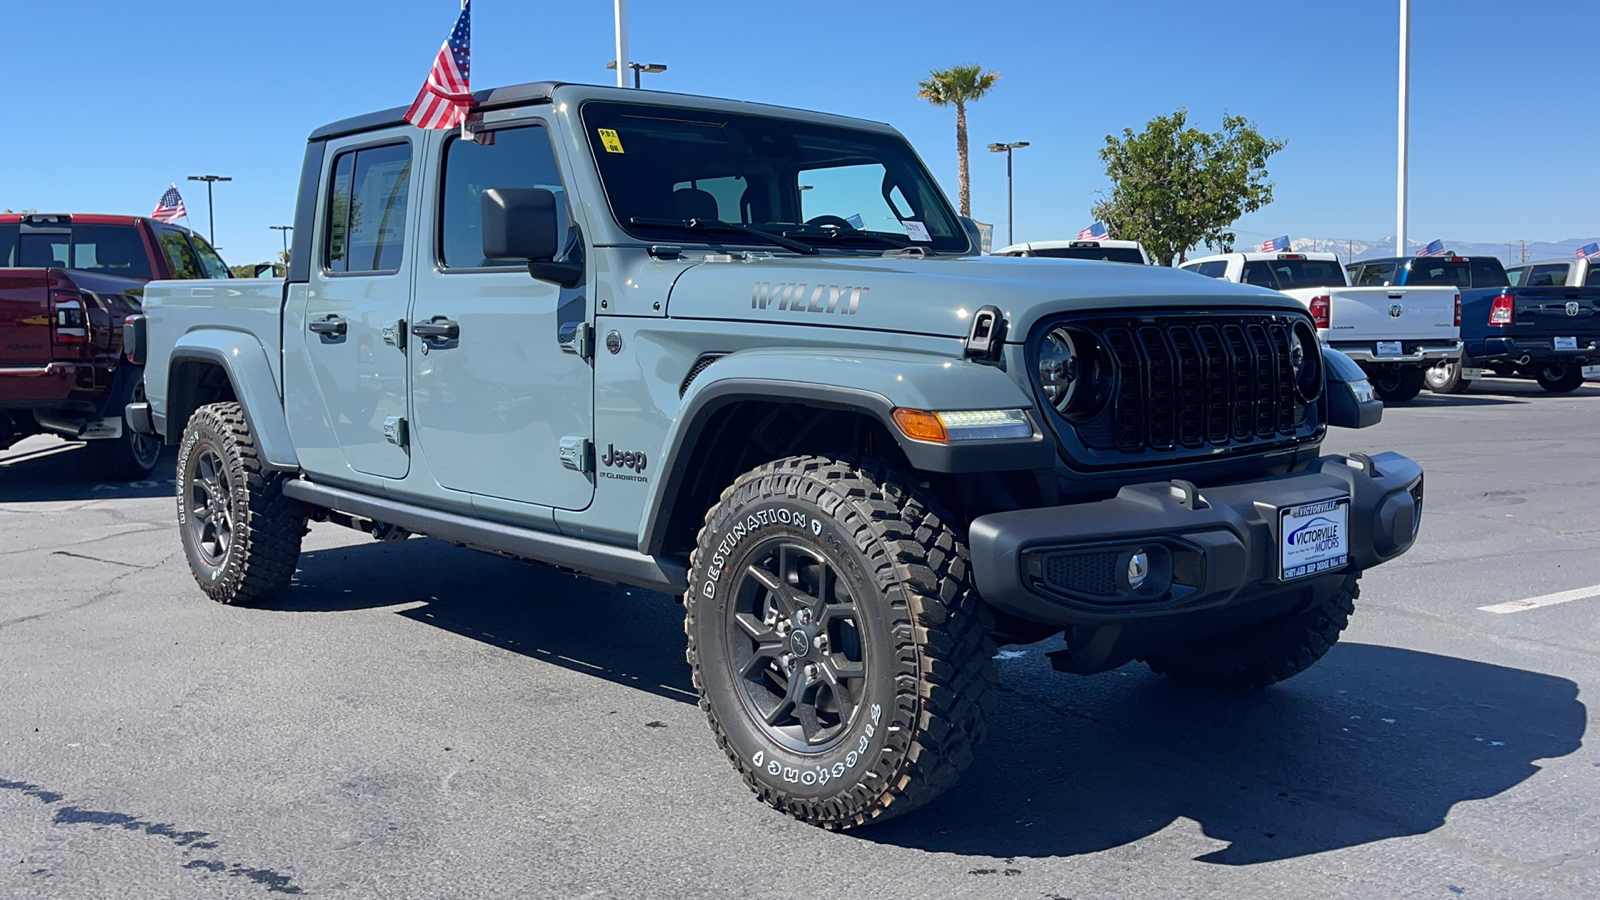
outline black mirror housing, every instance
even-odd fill
[[[1327,400],[1328,424],[1333,427],[1363,428],[1378,424],[1382,419],[1383,405],[1361,367],[1342,352],[1326,347],[1322,349],[1326,374],[1326,388],[1324,393]]]
[[[553,192],[540,188],[492,188],[484,191],[481,200],[483,256],[488,259],[546,261],[554,259],[558,251],[559,221],[559,206]]]

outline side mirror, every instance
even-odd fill
[[[481,201],[483,255],[487,259],[526,260],[532,277],[573,288],[583,279],[582,262],[558,262],[561,207],[552,191],[540,188],[492,188],[484,191]]]
[[[1339,351],[1324,346],[1322,350],[1326,375],[1326,395],[1328,402],[1328,424],[1333,427],[1362,428],[1378,424],[1381,420],[1383,405],[1363,370],[1346,355]]]

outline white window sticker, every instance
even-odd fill
[[[905,228],[909,237],[914,241],[923,242],[931,242],[931,238],[929,233],[925,224],[916,220],[905,220],[901,223]]]

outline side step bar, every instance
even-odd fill
[[[414,533],[562,567],[601,579],[671,594],[681,594],[687,587],[686,566],[665,558],[648,556],[631,549],[610,546],[435,510],[322,485],[301,479],[284,482],[284,494],[294,500],[401,527]]]

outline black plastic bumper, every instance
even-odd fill
[[[1600,340],[1590,335],[1577,336],[1575,349],[1554,350],[1552,338],[1508,337],[1493,337],[1465,342],[1464,356],[1468,364],[1477,364],[1499,362],[1515,362],[1527,357],[1531,363],[1572,362],[1583,364],[1593,359],[1600,359]]]
[[[1322,456],[1304,471],[1255,481],[1194,490],[1182,481],[1126,486],[1110,500],[1067,506],[1013,511],[981,516],[972,523],[969,541],[974,575],[980,595],[992,606],[1027,620],[1055,625],[1087,625],[1176,616],[1243,603],[1298,589],[1318,579],[1279,580],[1279,509],[1349,496],[1348,564],[1332,574],[1363,570],[1403,554],[1414,542],[1422,509],[1423,475],[1420,465],[1400,454],[1386,453],[1373,457]],[[1136,591],[1127,576],[1129,558],[1142,549],[1149,561],[1150,578]]]

